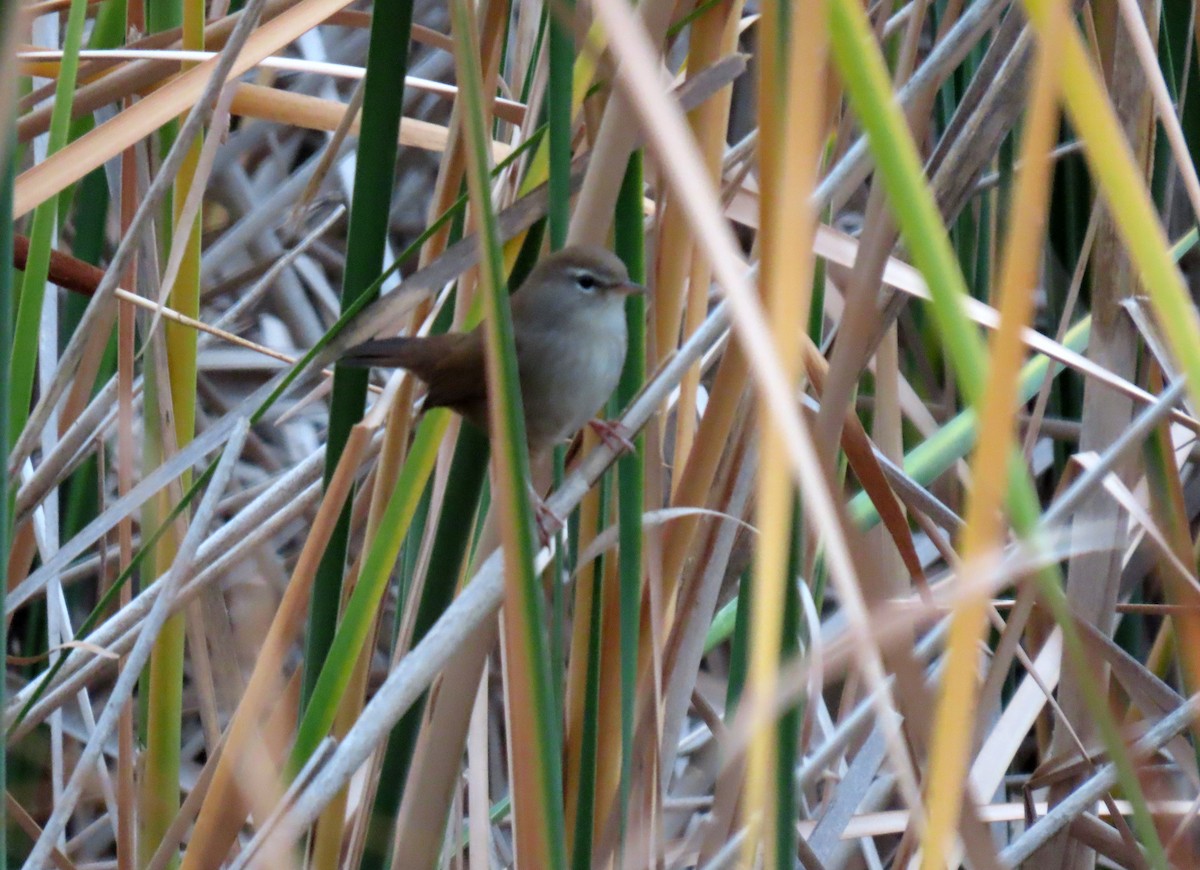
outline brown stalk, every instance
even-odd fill
[[[743,8],[740,0],[730,0],[714,8],[694,23],[689,48],[689,68],[700,69],[736,49],[738,23]],[[719,181],[726,135],[729,123],[732,92],[732,88],[722,92],[720,99],[711,100],[689,113],[689,121],[713,181]],[[707,313],[712,269],[703,251],[692,246],[689,235],[687,246],[673,254],[689,264],[687,278],[687,294],[683,315],[683,341],[699,327]],[[700,377],[700,366],[694,366],[687,374],[681,384],[680,395],[676,410],[676,436],[674,442],[674,463],[685,464],[695,437],[697,397]]]

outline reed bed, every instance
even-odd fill
[[[4,570],[4,864],[30,868],[572,868],[1191,867],[1200,865],[1200,541],[1195,439],[1200,431],[1200,321],[1194,304],[1200,149],[1200,29],[1192,4],[1042,0],[756,0],[556,0],[29,0],[0,6],[0,570]],[[600,417],[620,422],[630,446],[586,430],[548,456],[527,455],[508,298],[545,254],[580,242],[612,248],[648,293],[626,301],[629,347],[619,385]],[[405,372],[339,366],[345,350],[367,338],[472,329],[486,331],[489,432],[421,403],[424,386]],[[564,526],[540,537],[530,486]]]

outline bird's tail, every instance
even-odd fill
[[[421,347],[421,340],[410,337],[395,337],[386,339],[370,340],[351,347],[337,360],[340,364],[352,367],[395,367],[409,369],[418,368],[426,355]]]

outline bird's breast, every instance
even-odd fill
[[[580,429],[607,400],[617,385],[626,355],[626,335],[624,315],[622,310],[619,317],[595,317],[591,321],[545,332],[520,336],[519,361],[528,440],[533,448],[539,449],[553,445]]]

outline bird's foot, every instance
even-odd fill
[[[564,520],[560,517],[539,497],[535,495],[534,506],[535,522],[540,545],[545,546],[566,526]]]
[[[635,453],[636,447],[632,440],[633,432],[622,423],[616,420],[610,421],[596,419],[589,421],[588,425],[600,438],[603,443],[618,453],[628,452]]]

